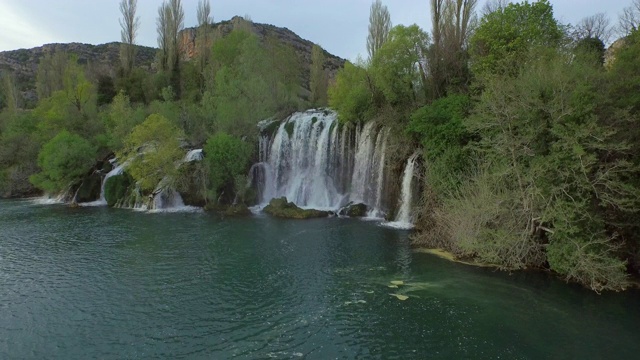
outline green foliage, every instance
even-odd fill
[[[615,61],[611,64],[610,74],[613,81],[610,89],[611,93],[611,97],[617,106],[621,108],[626,108],[636,114],[640,109],[640,64],[638,60],[640,57],[640,30],[636,30],[626,37],[623,47],[615,52]]]
[[[325,58],[323,50],[320,46],[314,44],[312,51],[310,77],[310,83],[309,85],[311,93],[311,102],[313,106],[320,107],[327,105],[327,95],[328,79],[324,67]]]
[[[255,135],[257,122],[278,113],[283,115],[299,108],[297,97],[300,86],[299,79],[300,67],[298,57],[291,48],[267,37],[265,44],[260,44],[258,37],[243,30],[234,30],[230,35],[214,43],[212,59],[209,71],[213,76],[207,87],[203,102],[213,109],[215,113],[217,130],[236,136]]]
[[[532,47],[546,47],[555,48],[559,45],[563,35],[563,30],[553,16],[553,9],[548,0],[541,0],[530,3],[526,1],[521,3],[512,3],[486,15],[481,19],[480,24],[471,38],[471,58],[472,70],[478,75],[488,73],[505,73],[514,74],[521,65],[525,63]]]
[[[111,150],[119,150],[122,148],[124,139],[130,134],[133,128],[144,120],[144,113],[143,109],[133,109],[130,104],[129,97],[124,94],[124,92],[121,92],[114,97],[112,102],[109,106],[108,110],[102,113],[103,117],[104,125],[107,130],[108,136],[108,145]]]
[[[628,147],[611,136],[616,132],[607,124],[607,116],[602,107],[608,101],[600,96],[598,89],[601,78],[600,68],[592,62],[583,63],[559,53],[548,53],[543,57],[538,57],[528,63],[518,77],[500,76],[490,78],[474,114],[466,125],[482,138],[477,149],[492,172],[500,177],[495,181],[504,184],[512,194],[513,210],[523,213],[524,223],[540,241],[549,241],[550,263],[552,269],[572,280],[577,280],[595,289],[618,289],[625,286],[622,262],[612,256],[616,244],[608,231],[615,224],[607,224],[603,218],[602,208],[611,206],[622,211],[636,211],[640,192],[627,179],[634,178],[638,171],[630,162],[615,154],[623,155]],[[578,248],[590,260],[586,262],[576,261],[577,257],[566,255],[569,248]]]
[[[38,164],[42,171],[30,178],[31,182],[40,189],[52,193],[58,193],[65,190],[71,185],[82,177],[93,164],[95,160],[95,149],[88,141],[77,135],[66,131],[62,131],[43,146],[38,156]]]
[[[226,190],[228,195],[244,190],[236,187],[235,181],[237,176],[246,174],[252,153],[251,146],[247,143],[234,136],[219,132],[209,139],[204,148],[206,163],[209,169],[209,179],[210,199],[215,200]]]
[[[128,95],[132,102],[137,103],[147,103],[154,99],[154,90],[152,84],[152,78],[146,71],[140,68],[135,68],[129,72],[120,71],[118,72],[114,86],[116,92],[123,92]]]
[[[372,93],[369,86],[370,78],[365,69],[361,66],[355,65],[347,62],[344,68],[338,71],[335,84],[329,88],[329,105],[338,112],[340,121],[343,122],[357,122],[369,120],[374,111],[372,99]]]
[[[107,205],[111,207],[115,206],[118,202],[124,199],[130,186],[133,185],[133,179],[126,173],[121,174],[123,175],[118,175],[109,177],[106,181],[104,185],[104,194]]]
[[[123,150],[116,153],[123,162],[129,161],[128,172],[138,183],[143,191],[152,191],[163,178],[174,179],[177,174],[177,163],[184,156],[184,152],[180,147],[180,139],[184,136],[181,130],[174,126],[163,116],[156,114],[151,114],[145,121],[133,128],[131,134],[125,139]]]
[[[115,86],[113,80],[110,76],[106,75],[102,75],[98,77],[97,92],[97,105],[100,106],[110,104],[113,99],[116,95]]]
[[[39,62],[36,81],[36,88],[39,100],[42,100],[51,96],[57,91],[64,89],[64,74],[69,62],[69,55],[63,52],[53,52],[51,53],[46,53]]]
[[[34,112],[41,120],[39,126],[43,137],[48,140],[60,132],[65,130],[76,133],[87,139],[91,139],[104,131],[102,124],[98,119],[96,102],[97,96],[95,88],[86,76],[84,68],[77,63],[73,57],[66,64],[62,80],[62,89],[53,91],[49,98],[41,98]]]
[[[417,96],[421,95],[426,87],[424,75],[420,62],[425,58],[429,44],[429,36],[415,24],[408,27],[397,25],[390,31],[388,40],[378,50],[373,58],[370,71],[377,87],[382,93],[387,103],[399,107],[416,104]]]
[[[34,192],[34,189],[29,181],[29,177],[39,171],[37,164],[37,156],[43,143],[37,133],[38,118],[31,113],[27,112],[19,112],[15,114],[8,111],[0,112],[0,170],[0,196],[15,196],[28,195]]]
[[[464,118],[468,116],[471,105],[469,97],[464,95],[451,95],[423,107],[413,113],[407,131],[417,137],[423,147],[425,159],[428,164],[428,183],[440,194],[446,194],[456,189],[462,179],[463,175],[470,165],[470,151],[466,146],[470,139],[471,135],[464,126]]]
[[[602,65],[604,64],[604,59],[606,48],[604,43],[598,38],[589,37],[580,40],[576,43],[575,48],[575,52],[577,56],[587,57],[587,58],[591,57],[593,60]]]

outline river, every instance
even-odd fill
[[[38,205],[28,200],[0,201],[0,359],[89,359],[157,358],[176,359],[275,358],[485,359],[634,359],[640,354],[640,291],[597,294],[540,273],[524,272],[508,273],[458,264],[411,250],[407,232],[382,227],[373,222],[337,218],[290,222],[261,216],[246,218],[223,218],[207,213],[166,213],[154,214],[107,208],[70,208],[63,205]],[[391,293],[409,297],[403,302]],[[392,281],[405,282],[394,289]]]

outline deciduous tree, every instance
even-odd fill
[[[387,39],[392,26],[390,14],[386,6],[382,4],[382,0],[374,0],[371,6],[370,11],[369,24],[367,42],[367,50],[369,55],[369,59],[372,59],[375,55],[378,49],[380,49]]]
[[[135,43],[138,30],[140,26],[140,18],[136,16],[137,6],[137,0],[121,0],[120,5],[120,10],[122,17],[120,20],[121,32],[121,43],[120,58],[122,67],[125,75],[129,75],[135,65],[136,49]]]
[[[310,80],[311,102],[314,106],[327,106],[327,98],[328,78],[324,66],[325,58],[323,49],[315,43],[312,49]]]

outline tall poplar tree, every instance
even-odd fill
[[[373,59],[375,54],[387,40],[392,26],[390,14],[386,6],[382,4],[381,0],[375,0],[372,4],[370,10],[369,24],[367,42],[367,50],[369,55],[369,59]]]
[[[138,16],[136,16],[137,6],[137,0],[121,0],[120,5],[120,11],[123,17],[119,20],[121,28],[121,41],[120,60],[125,74],[130,74],[135,65],[136,48],[135,43],[137,33],[140,26],[140,20]]]

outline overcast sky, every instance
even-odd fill
[[[287,27],[302,37],[319,44],[331,53],[352,60],[359,54],[365,55],[369,8],[372,0],[210,0],[215,21],[227,20],[236,15],[249,15],[254,22],[268,23],[281,27]],[[49,43],[79,42],[97,44],[120,40],[118,0],[0,0],[0,51],[34,47]],[[556,17],[565,23],[577,23],[581,18],[600,12],[607,12],[613,23],[617,22],[618,14],[633,0],[550,0],[554,7]],[[382,0],[389,8],[393,24],[417,24],[425,30],[430,30],[429,0]],[[142,45],[156,46],[155,19],[161,0],[138,0],[138,14],[142,23],[137,42]],[[185,11],[185,26],[190,27],[196,24],[196,10],[197,0],[182,0]],[[486,0],[480,0],[480,9]]]

